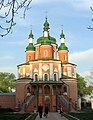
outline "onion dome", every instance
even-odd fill
[[[35,49],[34,44],[33,46],[33,41],[34,37],[33,39],[32,29],[31,31],[28,38],[29,40],[29,44],[26,48],[26,51],[34,51]]]
[[[49,25],[49,24],[47,20],[47,17],[46,17],[43,30],[44,30],[43,33],[44,33],[42,37],[40,37],[37,39],[37,43],[46,44],[50,44],[54,43],[55,44],[56,43],[56,39],[55,38],[50,36],[49,33],[49,28],[50,30]]]
[[[47,20],[47,16],[44,24],[44,29],[43,27],[44,31],[48,31],[50,28],[49,29],[49,24]]]
[[[61,50],[68,50],[68,48],[65,44],[64,40],[65,38],[65,34],[64,36],[63,29],[60,36],[61,42],[61,43],[58,49],[58,51]]]

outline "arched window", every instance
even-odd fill
[[[35,74],[35,81],[38,81],[38,76],[39,75]]]
[[[64,92],[67,92],[67,87],[65,85],[63,89],[64,89]]]
[[[44,92],[46,95],[50,94],[50,88],[47,84],[44,88]]]
[[[58,75],[54,74],[54,81],[57,81],[57,76]]]
[[[27,56],[29,57],[29,61],[31,61],[31,56]]]
[[[44,52],[44,56],[47,56],[48,55],[48,51],[46,49]]]
[[[30,87],[27,87],[27,93],[30,93]]]
[[[64,59],[66,62],[66,55],[64,55]]]
[[[44,76],[44,81],[48,81],[48,75],[46,73]]]

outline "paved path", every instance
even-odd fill
[[[69,120],[63,116],[61,118],[61,115],[59,113],[55,112],[50,112],[47,117],[46,119],[44,116],[41,118],[40,119],[39,115],[37,116],[36,120]]]

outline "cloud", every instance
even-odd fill
[[[77,52],[70,54],[70,56],[69,57],[71,62],[76,64],[77,66],[77,73],[82,74],[80,75],[84,76],[88,75],[90,71],[93,66],[93,49],[89,49],[85,51]]]
[[[74,62],[78,61],[78,62],[86,60],[84,61],[87,61],[93,59],[93,49],[90,49],[85,51],[79,52],[77,52],[70,54],[70,60],[72,61],[76,61]]]

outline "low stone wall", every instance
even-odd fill
[[[16,97],[15,93],[0,93],[0,108],[9,108],[14,109],[16,105]]]

